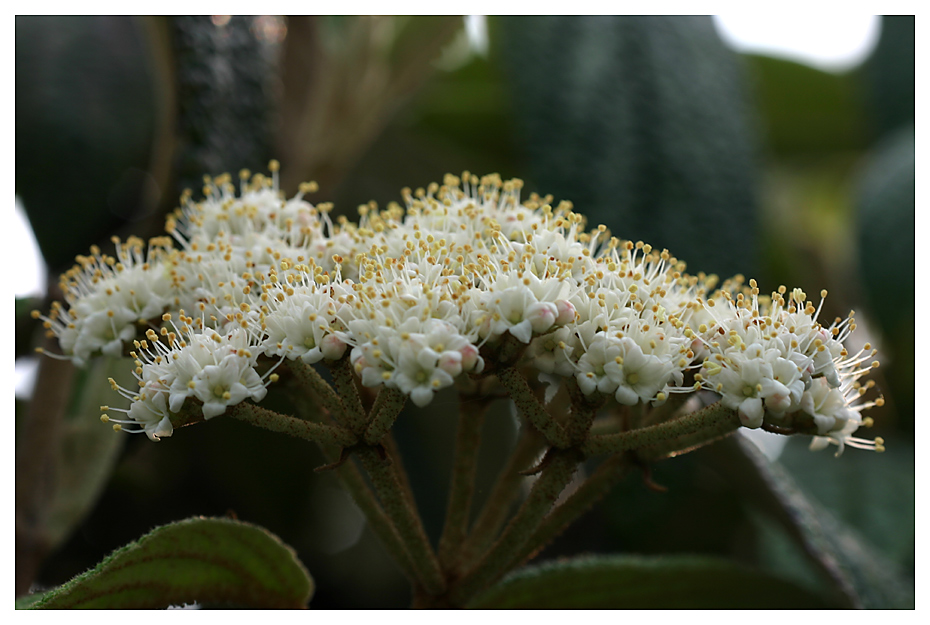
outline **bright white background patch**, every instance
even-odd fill
[[[15,297],[38,296],[44,295],[46,286],[45,281],[46,268],[21,201],[18,195],[15,199],[15,215],[11,228],[10,235],[17,260],[16,271],[12,272]]]
[[[799,13],[788,9],[781,12],[719,15],[714,17],[715,25],[723,41],[739,52],[765,54],[807,64],[826,71],[841,72],[854,68],[867,58],[876,45],[880,34],[880,16],[838,12],[826,13]]]

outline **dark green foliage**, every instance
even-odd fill
[[[93,569],[46,593],[29,607],[36,609],[120,609],[159,608],[194,602],[261,608],[304,608],[314,592],[313,581],[292,550],[273,535],[259,527],[227,519],[209,519],[201,516],[158,528],[131,544],[116,551]]]
[[[763,128],[768,149],[778,158],[806,155],[824,156],[835,152],[862,149],[867,146],[869,139],[858,74],[852,73],[837,74],[824,71],[796,62],[759,55],[747,55],[747,65],[752,81],[754,99]]]
[[[90,244],[102,240],[127,221],[138,219],[155,208],[158,192],[147,170],[152,150],[156,113],[154,85],[146,31],[141,17],[25,17],[16,18],[16,193],[21,197],[40,248],[52,272],[66,268],[77,253],[86,253]]]
[[[915,219],[916,203],[915,137],[914,126],[910,124],[891,134],[870,153],[861,170],[855,201],[857,215],[858,271],[871,316],[878,321],[885,339],[882,345],[886,358],[882,359],[888,387],[902,422],[912,427],[914,410],[915,265],[916,243]]]
[[[901,568],[836,517],[819,502],[804,493],[789,473],[778,463],[767,460],[753,444],[737,436],[717,444],[713,459],[719,468],[729,474],[740,498],[780,525],[795,545],[802,548],[809,561],[822,576],[836,602],[847,607],[882,608],[914,608],[914,582],[902,574]],[[810,459],[806,463],[808,470],[798,473],[806,482],[821,478],[827,484],[835,484],[836,480],[817,477],[816,472],[809,470],[815,461]],[[900,464],[894,462],[886,476],[895,474],[902,469]],[[861,488],[858,496],[866,496]],[[822,460],[837,460],[828,456]]]
[[[915,15],[887,15],[882,17],[880,38],[876,49],[864,68],[864,73],[876,131],[879,135],[883,135],[900,127],[915,123]]]
[[[558,561],[517,571],[472,602],[469,607],[484,609],[806,609],[830,607],[822,598],[789,582],[721,559],[693,556],[669,556],[658,558],[645,558],[634,556],[595,556]]]
[[[592,226],[604,222],[620,239],[643,240],[687,260],[692,271],[716,272],[725,275],[754,272],[756,243],[755,150],[738,57],[721,43],[709,17],[500,17],[500,48],[509,76],[517,120],[532,167],[533,188],[573,202]]]

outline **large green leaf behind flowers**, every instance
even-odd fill
[[[604,222],[620,239],[642,239],[687,261],[691,269],[730,275],[754,271],[756,213],[754,144],[738,56],[722,44],[709,17],[643,16],[611,17],[540,17],[501,17],[499,43],[509,75],[516,116],[538,191],[571,200],[592,226]]]

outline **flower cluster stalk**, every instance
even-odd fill
[[[440,595],[445,589],[445,580],[436,557],[429,543],[417,511],[404,493],[396,473],[392,469],[390,460],[379,456],[373,448],[363,446],[358,448],[357,455],[369,475],[386,513],[393,523],[399,536],[406,546],[418,579],[428,593],[432,595]]]
[[[518,495],[525,476],[522,472],[530,466],[543,448],[543,438],[531,424],[524,423],[516,445],[506,464],[501,471],[464,544],[460,546],[459,566],[468,566],[486,550],[502,527]]]
[[[447,570],[453,566],[460,553],[461,546],[466,534],[471,501],[473,495],[481,430],[488,404],[482,400],[476,403],[464,401],[465,397],[459,396],[459,421],[453,460],[453,468],[445,521],[439,544],[438,553],[441,565]]]
[[[718,402],[701,410],[674,420],[640,429],[611,434],[590,436],[582,446],[585,456],[593,456],[619,452],[666,443],[671,439],[708,432],[712,432],[714,436],[720,436],[720,430],[737,429],[741,424],[736,411]]]
[[[363,476],[353,462],[349,461],[342,464],[335,469],[342,485],[348,492],[365,517],[367,523],[391,557],[396,563],[411,583],[417,583],[418,579],[417,570],[405,545],[391,521],[385,513],[375,495],[365,481]],[[329,462],[333,463],[338,460],[338,454],[327,453]]]
[[[520,414],[530,422],[542,434],[553,447],[566,448],[570,446],[569,438],[564,427],[553,418],[537,398],[523,376],[516,368],[509,367],[501,370],[497,375],[501,383],[510,394]]]
[[[300,419],[280,414],[253,404],[242,403],[228,410],[228,416],[267,430],[282,433],[323,445],[346,447],[353,446],[357,441],[357,437],[344,428]]]
[[[512,559],[508,568],[512,569],[531,559],[563,532],[569,526],[589,510],[631,471],[631,462],[625,454],[617,454],[604,461],[566,500],[555,507],[543,520],[523,546]]]
[[[580,453],[574,449],[562,450],[554,449],[549,452],[551,456],[533,486],[528,496],[496,542],[471,571],[467,572],[450,592],[450,598],[455,605],[462,605],[473,596],[499,579],[506,573],[511,562],[531,537],[532,533],[554,504],[563,490],[571,480],[582,457]]]
[[[378,444],[390,430],[405,404],[406,396],[395,388],[382,388],[379,392],[371,409],[371,416],[364,435],[366,443],[373,445]]]
[[[327,362],[333,377],[334,386],[343,406],[346,425],[350,430],[360,435],[364,433],[368,421],[359,395],[351,365],[348,358],[343,358],[333,363]]]
[[[306,364],[299,360],[286,361],[288,366],[294,375],[297,385],[304,390],[303,397],[307,399],[316,399],[329,412],[330,416],[340,422],[344,426],[349,426],[345,414],[345,409],[339,396],[332,387],[316,370],[313,366]]]

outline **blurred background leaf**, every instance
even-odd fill
[[[30,418],[17,441],[16,519],[18,570],[34,570],[45,556],[59,547],[94,506],[107,484],[126,439],[100,423],[100,408],[114,397],[107,379],[112,378],[125,387],[134,382],[129,359],[100,358],[73,374],[60,368],[71,368],[70,362],[52,361],[45,373],[56,387],[41,401],[32,401]],[[18,588],[18,592],[28,589],[27,585]]]
[[[590,556],[552,562],[536,567],[527,567],[512,574],[474,600],[469,607],[481,609],[812,609],[831,607],[822,598],[791,583],[720,559],[688,556],[647,558],[631,556]]]
[[[755,272],[757,145],[743,82],[742,66],[737,55],[723,45],[709,17],[634,16],[614,17],[566,17],[540,16],[500,18],[500,47],[515,107],[522,146],[531,163],[531,179],[539,190],[573,202],[592,224],[604,223],[621,238],[643,240],[686,260],[691,270],[729,275]],[[714,245],[705,244],[713,236]]]
[[[156,167],[154,161],[165,157],[156,150],[164,145],[163,137],[170,137],[171,92],[160,87],[157,62],[158,24],[150,17],[41,17],[17,16],[16,27],[16,194],[21,197],[43,256],[53,273],[69,267],[76,254],[86,254],[90,244],[106,241],[120,226],[143,219],[155,211],[165,187],[166,167]]]

